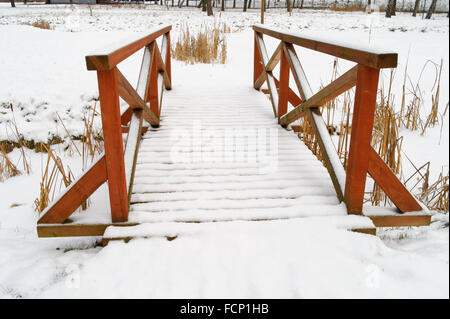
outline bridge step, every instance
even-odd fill
[[[102,244],[106,245],[113,240],[122,240],[126,242],[135,238],[154,238],[156,237],[165,238],[170,241],[174,240],[182,236],[190,236],[200,234],[208,234],[213,236],[216,231],[222,229],[226,229],[232,231],[255,227],[264,227],[260,224],[274,223],[283,228],[283,223],[290,222],[313,224],[322,224],[322,230],[329,228],[347,230],[374,235],[376,231],[371,222],[368,218],[361,216],[335,216],[334,218],[324,217],[317,217],[305,219],[292,219],[288,221],[280,219],[261,220],[250,226],[248,223],[244,225],[242,221],[218,222],[210,222],[200,223],[196,222],[186,223],[179,222],[157,223],[143,223],[138,225],[125,227],[111,226],[107,227],[103,235]]]

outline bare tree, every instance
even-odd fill
[[[16,7],[15,4],[15,0],[11,0],[10,3],[11,1],[11,7]]]
[[[211,0],[206,0],[207,14],[207,16],[212,16],[213,14],[212,6],[211,4]]]
[[[417,13],[419,8],[420,0],[415,0],[415,3],[413,12],[412,16],[415,17],[416,17]]]
[[[432,13],[434,13],[437,1],[438,0],[433,0],[430,6],[426,15],[425,19],[430,19],[432,15]]]
[[[386,18],[390,18],[392,14],[392,12],[393,0],[389,0],[387,4],[386,11],[386,15],[385,13]]]

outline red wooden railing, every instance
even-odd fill
[[[302,116],[307,116],[315,133],[323,158],[339,199],[346,202],[348,213],[361,215],[367,174],[368,172],[401,212],[420,211],[421,207],[415,199],[370,145],[372,134],[380,68],[393,68],[397,66],[397,53],[379,53],[374,51],[343,46],[283,32],[260,25],[254,25],[254,87],[259,90],[265,81],[274,113],[282,126],[286,126]],[[326,103],[356,85],[347,172],[345,172],[322,117],[318,108]],[[315,94],[312,91],[293,45],[296,45],[358,63],[354,67]],[[263,34],[281,40],[273,55],[269,59],[263,39]],[[300,95],[299,97],[288,85],[291,71]],[[273,74],[273,70],[280,63],[279,81]],[[287,113],[288,102],[295,107]]]
[[[129,201],[131,194],[135,167],[142,130],[143,119],[149,122],[151,126],[158,127],[161,109],[162,98],[164,89],[171,89],[170,36],[171,26],[165,26],[131,43],[109,52],[94,55],[86,56],[87,69],[97,71],[105,152],[78,180],[70,185],[60,197],[51,204],[42,214],[39,219],[38,224],[47,224],[62,223],[100,186],[108,180],[109,195],[112,222],[126,222],[128,218]],[[144,47],[144,53],[136,90],[127,80],[118,69],[118,64]],[[120,115],[119,96],[130,106],[127,110]],[[124,150],[122,136],[123,131],[128,133]],[[156,41],[158,37],[162,37],[161,52]]]

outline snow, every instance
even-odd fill
[[[53,135],[66,135],[55,114],[56,110],[72,134],[82,134],[82,113],[98,98],[95,72],[87,72],[84,57],[95,48],[107,46],[121,38],[138,37],[152,28],[173,23],[172,40],[176,39],[185,22],[195,31],[203,23],[226,22],[234,32],[227,35],[228,59],[225,65],[188,65],[172,60],[173,90],[165,93],[160,129],[150,129],[142,141],[138,160],[130,220],[145,224],[127,229],[108,228],[108,236],[154,235],[148,239],[139,238],[126,243],[113,241],[105,248],[99,248],[99,238],[64,238],[38,239],[36,233],[37,214],[31,205],[38,194],[41,164],[47,155],[26,151],[33,169],[30,175],[23,174],[0,182],[0,298],[97,298],[101,297],[172,298],[261,298],[449,298],[449,240],[448,213],[434,213],[431,226],[379,230],[379,237],[349,232],[350,227],[371,227],[371,223],[365,216],[346,216],[344,203],[339,204],[325,169],[291,132],[279,131],[277,143],[279,165],[275,175],[259,171],[260,166],[271,162],[272,157],[255,154],[255,162],[229,154],[222,156],[211,154],[206,162],[201,154],[183,150],[192,156],[188,162],[180,162],[170,156],[171,131],[178,128],[192,132],[195,118],[203,114],[199,136],[192,133],[189,145],[209,146],[218,137],[213,134],[230,126],[224,119],[236,125],[277,127],[268,98],[252,89],[253,34],[249,27],[259,21],[259,9],[244,14],[238,10],[228,10],[210,20],[197,9],[166,9],[152,5],[143,9],[94,6],[92,17],[87,6],[19,6],[14,10],[0,3],[0,140],[12,137],[11,129],[4,123],[11,118],[9,103],[13,104],[15,117],[24,138],[45,141]],[[333,40],[387,48],[399,53],[398,77],[394,88],[397,106],[402,84],[399,77],[408,60],[408,71],[415,82],[426,59],[444,62],[441,90],[441,113],[448,99],[448,18],[437,13],[430,22],[401,13],[390,20],[374,16],[369,19],[362,13],[342,13],[327,11],[295,10],[289,17],[284,10],[271,9],[266,14],[266,25],[314,37],[333,36]],[[429,130],[426,135],[405,131],[404,149],[415,163],[432,159],[433,175],[448,168],[448,111],[442,125]],[[297,53],[314,92],[331,77],[331,57],[300,48]],[[107,183],[92,196],[89,210],[71,215],[73,223],[110,222]],[[143,52],[139,51],[118,67],[135,87]],[[53,146],[77,178],[81,173],[81,160],[63,151],[67,143]],[[54,30],[43,30],[24,25],[42,17],[49,20]],[[198,78],[208,85],[210,95],[191,91]],[[211,106],[210,97],[236,107],[221,106],[221,118]],[[424,92],[430,90],[433,74],[422,78]],[[272,53],[278,43],[265,36],[267,51]],[[15,149],[9,156],[17,164],[20,154]],[[340,60],[340,69],[345,70],[353,65]],[[176,222],[182,220],[211,222],[199,224]],[[274,221],[244,222],[249,219],[270,219]],[[203,133],[211,135],[210,140],[203,140]],[[151,200],[152,204],[141,204],[140,200]],[[216,83],[218,75],[227,82]],[[264,144],[270,149],[272,141],[268,139]],[[378,211],[367,207],[371,214]],[[296,148],[289,146],[298,141]],[[195,108],[187,110],[194,102]]]

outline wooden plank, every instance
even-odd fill
[[[149,83],[151,66],[153,58],[153,53],[151,49],[154,45],[154,41],[145,47],[140,70],[137,84],[136,91],[141,98],[144,102],[148,102],[148,93],[150,82]]]
[[[323,105],[351,88],[356,85],[357,68],[356,66],[351,69],[335,80],[318,92],[292,110],[287,114],[280,119],[280,124],[285,126],[291,123],[300,117],[301,114],[308,108],[313,107],[317,107]]]
[[[276,38],[285,42],[297,45],[319,52],[331,55],[340,58],[358,63],[373,68],[395,68],[397,65],[397,61],[398,57],[397,53],[392,53],[388,52],[384,53],[379,53],[368,48],[361,49],[335,44],[317,39],[287,33],[280,30],[266,27],[262,25],[254,25],[252,30]]]
[[[258,43],[258,39],[257,34],[255,31],[254,38],[254,74],[253,79],[254,87],[255,89],[259,89],[263,83],[261,78],[259,79],[262,75],[264,78],[264,82],[265,80],[265,75],[263,63],[261,57],[260,49]]]
[[[287,60],[292,71],[293,76],[301,97],[302,101],[306,101],[313,96],[313,91],[312,93],[311,87],[307,79],[306,75],[292,44],[288,43],[283,43],[283,51],[285,52]]]
[[[88,70],[109,70],[113,69],[116,65],[147,45],[152,42],[160,36],[167,33],[172,29],[171,25],[167,25],[131,43],[119,48],[111,50],[107,52],[102,53],[94,55],[90,55],[85,57]]]
[[[167,49],[165,57],[164,56],[162,57],[166,60],[165,61],[166,72],[169,78],[170,82],[171,83],[172,83],[171,68],[171,50],[170,35],[170,31],[163,36],[163,40],[164,42],[164,38],[167,43]],[[172,88],[170,87],[166,87],[167,90],[169,90]]]
[[[158,81],[158,76],[159,74],[157,66],[157,47],[156,42],[152,42],[149,46],[150,55],[151,57],[151,61],[149,69],[149,78],[147,84],[147,88],[145,100],[146,102],[150,102],[150,110],[154,113],[159,115],[160,111]]]
[[[362,209],[365,189],[366,179],[369,163],[369,154],[373,125],[376,102],[379,74],[379,70],[362,65],[358,65],[357,72],[357,80],[354,105],[352,123],[352,128],[348,159],[344,198],[347,206],[348,213],[353,214],[362,214]]]
[[[267,84],[270,94],[270,101],[271,101],[274,114],[275,117],[277,117],[278,101],[278,96],[272,73],[271,71],[265,71],[264,69],[266,76],[266,80]],[[266,48],[261,34],[256,33],[256,40],[259,50],[261,56],[261,60],[265,68],[266,64],[267,66],[268,58]]]
[[[273,71],[278,63],[279,63],[281,56],[282,47],[282,43],[280,43],[277,47],[276,49],[269,60],[268,61],[265,67],[265,70],[268,71]]]
[[[369,159],[368,172],[379,186],[382,188],[385,193],[402,213],[406,212],[421,211],[422,208],[413,196],[391,170],[372,147],[369,147]]]
[[[141,97],[128,81],[123,75],[120,71],[118,71],[119,93],[120,97],[128,104],[129,104],[132,109],[141,109],[145,112],[143,114],[145,121],[149,122],[152,127],[159,127],[159,116],[155,115],[149,108]],[[130,120],[132,112],[130,112],[129,116]]]
[[[134,179],[136,163],[139,149],[139,145],[141,140],[141,134],[143,115],[143,110],[134,110],[130,124],[130,127],[125,147],[124,157],[126,178],[127,191],[128,197],[128,204],[131,199],[133,183]]]
[[[122,125],[122,133],[129,133],[129,128],[131,127]],[[145,134],[148,130],[148,126],[142,126],[141,131],[142,134]]]
[[[68,237],[91,236],[102,236],[108,226],[119,226],[123,227],[130,226],[136,226],[138,223],[120,223],[98,224],[68,224],[56,224],[52,225],[44,224],[37,226],[37,231],[38,237],[42,238],[57,237]]]
[[[289,87],[288,88],[288,101],[290,104],[295,106],[299,105],[302,101],[294,91]],[[276,85],[277,89],[279,89],[279,83],[278,79],[274,77],[274,81]],[[268,94],[269,94],[268,90],[262,90],[263,93]]]
[[[279,49],[281,57],[280,68],[280,77],[279,84],[276,86],[279,88],[278,95],[278,120],[280,121],[281,116],[285,115],[287,111],[288,104],[289,86],[289,66],[285,51],[281,52],[281,43]]]
[[[374,216],[366,215],[371,219],[373,223],[376,227],[395,227],[418,226],[429,226],[431,222],[431,215],[409,215],[400,214],[396,215]]]
[[[323,160],[330,176],[337,195],[339,201],[343,201],[344,198],[343,193],[343,189],[344,183],[342,180],[345,175],[345,172],[333,143],[327,129],[322,117],[318,108],[310,108],[305,110],[314,132],[319,145]]]
[[[94,162],[78,179],[68,186],[60,196],[43,211],[38,221],[38,224],[43,224],[62,223],[96,190],[107,180],[106,161],[105,157],[103,154],[99,159]]]
[[[350,229],[350,231],[364,234],[373,235],[375,236],[376,234],[376,228],[353,228],[355,229]]]
[[[102,118],[102,123],[108,182],[110,204],[112,219],[113,222],[122,222],[127,221],[128,215],[128,205],[124,163],[123,158],[123,143],[121,129],[121,121],[119,100],[118,75],[118,70],[115,68],[108,71],[97,71],[100,103]]]
[[[164,35],[162,41],[162,47],[160,52],[159,49],[157,45],[155,45],[156,53],[158,64],[158,72],[162,75],[164,82],[165,88],[169,90],[171,89],[171,80],[166,70],[165,62],[167,55],[168,44],[166,35]]]

